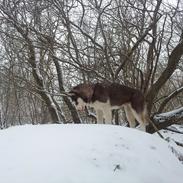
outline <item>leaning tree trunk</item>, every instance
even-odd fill
[[[44,82],[42,77],[39,72],[39,68],[37,66],[36,61],[36,57],[35,48],[32,41],[31,40],[28,36],[28,33],[24,31],[21,27],[16,24],[16,22],[14,22],[14,26],[16,29],[22,36],[26,42],[28,47],[29,55],[28,61],[31,66],[32,70],[32,73],[35,81],[37,85],[37,92],[41,97],[46,104],[48,108],[51,118],[53,123],[60,123],[62,120],[60,118],[59,112],[56,105],[55,104],[52,98],[49,93],[48,94],[45,90]],[[9,17],[11,18],[10,15]]]
[[[55,58],[54,47],[54,38],[48,36],[44,36],[44,38],[45,38],[48,45],[50,45],[50,48],[53,61],[54,62],[57,73],[58,82],[59,86],[59,89],[60,93],[65,93],[64,85],[63,80],[62,70],[59,62],[57,58],[56,56]],[[63,96],[63,99],[64,101],[71,113],[72,118],[75,124],[76,123],[80,123],[82,122],[76,109],[67,96]]]
[[[33,76],[36,82],[38,90],[37,91],[40,95],[43,100],[46,104],[48,108],[53,123],[60,123],[61,121],[60,117],[59,112],[50,94],[46,93],[43,80],[40,76],[39,72],[38,74],[38,69],[35,62],[35,55],[34,48],[30,41],[30,39],[28,45],[30,53],[29,60],[30,65],[31,63]]]
[[[151,111],[153,106],[153,102],[156,97],[158,94],[158,93],[162,87],[171,76],[175,70],[183,54],[183,31],[181,37],[181,38],[179,42],[175,48],[172,51],[168,59],[168,63],[167,66],[158,79],[151,87],[146,96],[148,110],[149,112]]]
[[[147,106],[149,113],[151,112],[153,105],[153,101],[154,101],[163,85],[164,85],[174,72],[183,54],[183,31],[179,42],[176,46],[172,51],[168,59],[168,63],[165,69],[157,80],[151,87],[146,96]],[[151,118],[151,119],[157,127],[159,130],[167,127],[178,122],[183,119],[183,117],[182,113],[183,109],[182,108],[173,113],[175,114],[171,116],[165,116],[159,115],[159,117],[156,116]],[[163,108],[169,100],[170,98],[176,96],[177,94],[178,93],[182,91],[182,89],[179,90],[168,97],[166,99],[162,105],[161,105],[159,110],[157,111],[162,112]],[[150,133],[154,133],[156,130],[150,125],[147,130]],[[163,121],[162,119],[163,117]]]
[[[63,96],[64,101],[68,107],[71,113],[73,121],[75,122],[73,123],[81,123],[81,120],[76,109],[72,104],[70,100],[69,100],[67,96]],[[59,88],[60,92],[61,93],[65,92],[65,90],[63,86],[62,69],[61,71],[60,65],[57,59],[54,56],[53,60],[57,71],[58,80],[59,84]]]

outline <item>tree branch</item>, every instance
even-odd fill
[[[165,98],[163,102],[161,104],[158,110],[158,113],[161,113],[166,105],[172,98],[176,97],[179,93],[183,92],[183,85],[182,87],[174,91],[166,97]]]
[[[151,121],[152,120],[159,130],[163,129],[173,124],[175,124],[182,120],[183,120],[183,107],[181,107],[179,108],[169,112],[158,114],[153,117],[152,117]],[[147,129],[147,132],[152,133],[156,132],[155,131],[155,129],[151,126],[150,125]]]

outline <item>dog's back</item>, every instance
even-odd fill
[[[93,91],[94,89],[93,95],[91,99],[91,102],[99,101],[102,102],[107,102],[109,99],[111,107],[112,106],[122,106],[122,105],[127,103],[131,103],[132,107],[136,110],[140,112],[142,109],[143,111],[144,101],[144,97],[142,93],[139,90],[131,88],[127,86],[115,83],[110,84],[106,84],[96,83],[98,84],[93,84]]]

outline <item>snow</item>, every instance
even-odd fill
[[[180,133],[176,133],[171,131],[162,129],[163,130],[158,131],[163,135],[163,137],[169,141],[169,146],[172,150],[172,148],[175,150],[173,150],[176,156],[181,159],[181,160],[183,164],[183,147],[179,146],[176,145],[175,141],[180,143],[183,144],[183,131],[183,126],[181,125],[175,124],[168,127],[170,129],[178,130],[176,131],[182,132],[180,135]],[[158,135],[157,133],[156,135]]]
[[[171,151],[167,142],[154,135],[149,134],[130,128],[111,125],[88,125],[90,124],[76,125],[71,124],[63,125],[41,125],[33,126],[29,125],[18,127],[14,127],[0,131],[0,181],[3,183],[86,183],[152,183],[182,183],[183,177],[183,166]]]

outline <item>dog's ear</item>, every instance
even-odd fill
[[[94,92],[94,90],[92,86],[93,85],[87,84],[81,84],[79,85],[78,85],[71,90],[68,94],[68,96],[72,97],[75,96],[82,97],[80,98],[84,99],[89,102],[89,100],[90,102]]]

